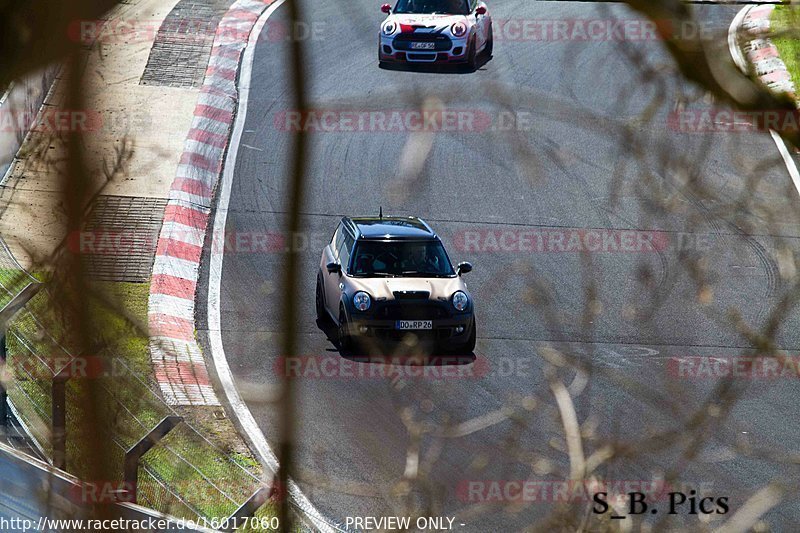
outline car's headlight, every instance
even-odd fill
[[[452,304],[456,310],[460,311],[464,311],[467,307],[469,303],[469,299],[467,295],[462,291],[458,291],[453,294],[452,300]]]
[[[389,36],[395,33],[398,27],[398,25],[393,21],[386,21],[388,22],[384,23],[382,27],[382,31],[384,35]]]
[[[452,25],[451,30],[452,34],[456,37],[463,37],[467,33],[467,29],[466,25],[462,22],[457,22]]]
[[[366,292],[360,291],[354,294],[353,303],[355,307],[358,311],[365,312],[370,308],[371,304],[371,298]]]

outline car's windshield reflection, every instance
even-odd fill
[[[425,241],[377,241],[373,242],[365,241],[357,244],[352,265],[352,275],[356,277],[453,277],[455,273],[444,248],[441,242],[437,240],[427,240]]]

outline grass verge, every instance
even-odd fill
[[[108,447],[113,471],[122,476],[124,451],[141,438],[164,417],[173,413],[160,399],[150,360],[146,330],[149,283],[92,282],[88,304],[93,338],[89,344],[97,348],[97,354],[77,358],[90,370],[69,379],[67,389],[67,470],[84,479],[85,459],[78,445],[82,438],[91,438],[82,422],[85,418],[76,401],[88,379],[98,380],[101,396],[96,403],[102,410],[103,419],[110,421],[114,443]],[[144,456],[140,469],[138,495],[139,503],[176,516],[194,519],[198,516],[219,520],[232,514],[256,488],[262,470],[220,407],[189,407],[176,412],[185,419],[167,437]],[[11,325],[7,339],[9,365],[15,377],[10,396],[30,427],[39,428],[37,439],[47,439],[47,426],[50,422],[51,374],[65,362],[67,352],[71,353],[70,318],[58,313],[57,296],[43,289]],[[267,505],[259,511],[258,516],[271,516],[271,507]]]
[[[796,87],[800,87],[800,6],[780,5],[775,8],[771,17],[771,26],[772,40],[779,52],[781,58],[784,62]]]

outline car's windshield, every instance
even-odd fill
[[[458,14],[465,15],[469,13],[468,0],[399,0],[395,8],[394,13],[433,14]]]
[[[456,275],[441,242],[437,240],[427,240],[425,241],[362,241],[357,244],[354,254],[352,266],[352,275],[359,277],[391,277],[398,276],[421,277],[443,277]]]

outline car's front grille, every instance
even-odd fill
[[[440,305],[430,302],[422,302],[413,304],[405,301],[403,304],[397,303],[390,303],[385,305],[377,311],[378,318],[392,320],[430,320],[448,318],[448,312]]]
[[[394,291],[393,294],[396,300],[428,300],[430,293],[427,291]]]
[[[397,50],[421,52],[448,51],[452,48],[452,41],[448,36],[437,33],[416,33],[406,33],[398,35],[394,40],[394,46]],[[434,49],[415,49],[411,47],[413,42],[434,42]]]
[[[431,53],[409,53],[407,56],[409,61],[433,61],[437,60],[439,54]]]

